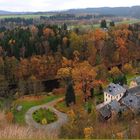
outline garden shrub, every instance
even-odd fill
[[[40,109],[35,111],[32,116],[33,116],[33,119],[38,123],[45,125],[56,121],[57,119],[57,117],[55,113],[54,113],[49,109],[44,108],[40,108]]]

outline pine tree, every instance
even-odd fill
[[[68,83],[65,96],[65,101],[67,106],[70,106],[70,104],[75,104],[76,103],[75,94],[72,81],[70,80],[69,79]]]
[[[102,20],[101,23],[100,27],[103,28],[107,28],[107,25],[106,20]]]
[[[115,25],[114,21],[111,21],[110,23],[110,27],[114,27]]]

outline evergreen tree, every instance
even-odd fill
[[[65,96],[65,101],[67,106],[70,106],[70,104],[75,104],[76,102],[75,98],[75,94],[72,81],[70,80],[69,79],[68,83]]]
[[[110,23],[110,27],[114,27],[115,25],[114,21],[111,21]]]
[[[102,20],[100,26],[102,28],[107,28],[107,25],[106,20]]]
[[[99,86],[99,94],[102,94],[103,92],[103,88],[101,84]]]
[[[63,28],[65,30],[67,30],[67,25],[68,24],[64,23]]]
[[[90,90],[90,97],[93,98],[94,96],[94,90],[93,86]]]
[[[123,82],[126,86],[127,84],[127,79],[125,74],[123,77]]]
[[[122,75],[117,76],[113,78],[113,83],[122,85],[123,86],[125,84],[127,84],[127,80],[126,76],[121,74]]]

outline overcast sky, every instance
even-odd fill
[[[0,0],[0,10],[15,11],[47,11],[58,10],[62,10],[74,8],[79,8],[96,7],[103,7],[107,6],[112,7],[125,6],[129,6],[140,5],[140,0]]]

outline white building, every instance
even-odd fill
[[[107,104],[116,99],[118,101],[122,98],[126,91],[127,90],[118,84],[110,83],[112,84],[108,84],[110,85],[104,90],[104,104]]]

